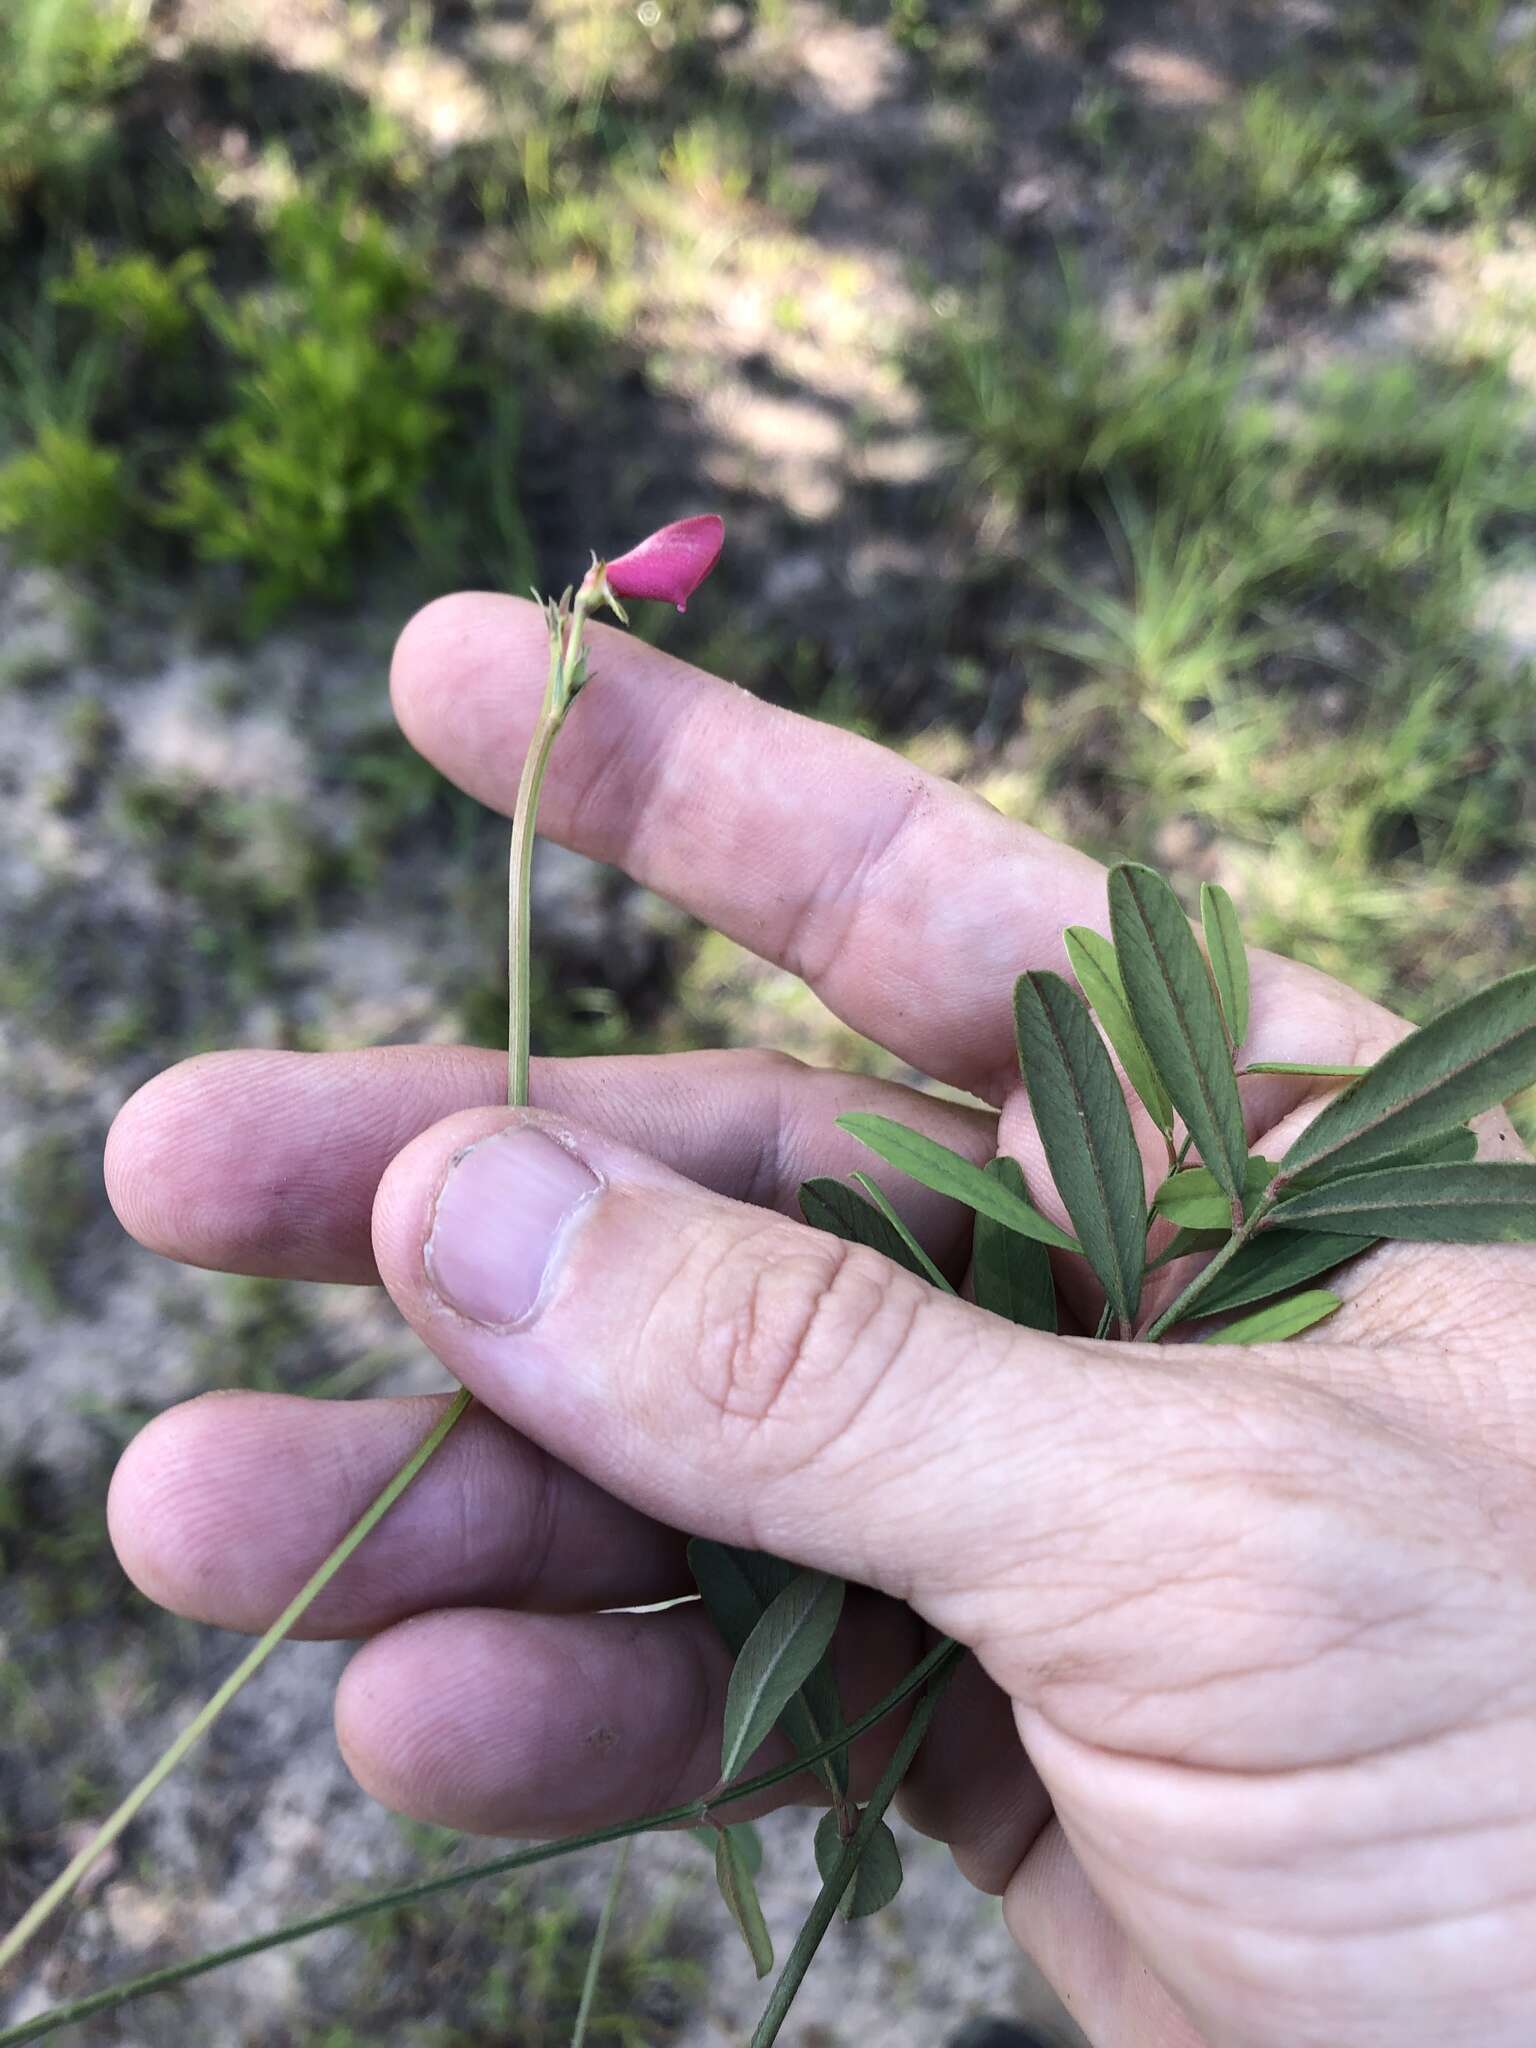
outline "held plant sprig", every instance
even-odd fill
[[[532,855],[540,794],[554,740],[590,672],[583,639],[590,614],[605,604],[626,624],[622,598],[674,602],[680,611],[717,563],[723,542],[723,522],[714,514],[674,522],[610,562],[595,557],[579,588],[541,606],[549,629],[550,657],[545,696],[527,755],[512,820],[509,890],[508,1104],[527,1107],[529,1070]],[[0,1942],[0,1971],[10,1964],[47,1919],[70,1897],[85,1876],[263,1664],[420,1473],[470,1407],[471,1395],[461,1389],[424,1440],[217,1691]]]
[[[1099,1334],[1147,1343],[1180,1326],[1233,1316],[1216,1333],[1226,1344],[1277,1341],[1304,1333],[1342,1305],[1318,1280],[1385,1238],[1462,1243],[1536,1241],[1536,1165],[1480,1162],[1470,1121],[1536,1081],[1536,967],[1515,974],[1448,1010],[1364,1070],[1242,1058],[1249,1027],[1249,969],[1234,906],[1223,890],[1203,890],[1199,937],[1169,885],[1148,868],[1126,863],[1108,876],[1108,936],[1078,926],[1064,935],[1078,987],[1046,970],[1025,972],[1013,991],[1019,1065],[1052,1182],[1070,1229],[1036,1207],[1017,1161],[1001,1156],[983,1166],[881,1115],[848,1113],[839,1122],[884,1162],[974,1212],[969,1291],[979,1309],[1037,1331],[1061,1327],[1056,1270],[1063,1256],[1083,1259],[1103,1293]],[[718,1886],[761,1978],[773,1968],[773,1944],[755,1888],[761,1849],[752,1830],[726,1816],[747,1793],[813,1770],[827,1803],[813,1842],[822,1887],[773,1990],[751,2048],[770,2048],[830,1922],[880,1911],[902,1884],[901,1856],[885,1816],[963,1653],[943,1641],[871,1712],[845,1724],[830,1659],[846,1591],[841,1581],[765,1555],[697,1538],[687,1555],[703,1604],[734,1660],[725,1702],[719,1784],[705,1799],[346,1907],[113,1989],[0,2033],[0,2048],[42,2038],[60,2026],[258,1951],[479,1876],[678,1823],[697,1823],[714,1856]],[[719,521],[693,520],[665,530],[549,605],[550,681],[523,775],[512,844],[509,1101],[527,1099],[528,882],[535,811],[553,741],[586,677],[585,626],[593,610],[632,596],[684,602],[719,554]],[[799,1191],[809,1224],[884,1255],[928,1284],[955,1292],[873,1179],[856,1173],[853,1186],[822,1178]],[[1276,1161],[1249,1152],[1239,1081],[1248,1074],[1286,1074],[1347,1083]],[[428,1442],[119,1814],[134,1811],[407,1484],[468,1401],[459,1396]],[[851,1788],[852,1745],[906,1700],[914,1708],[872,1795],[862,1805]],[[1149,1198],[1135,1122],[1138,1102],[1167,1156],[1168,1172]],[[744,1783],[741,1771],[775,1728],[790,1744],[791,1761]],[[1149,1306],[1165,1266],[1210,1254],[1165,1306]],[[63,1892],[57,1884],[0,1951],[4,1960]]]

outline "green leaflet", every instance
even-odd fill
[[[977,1305],[1022,1327],[1055,1333],[1058,1323],[1054,1283],[1046,1248],[980,1213],[974,1227],[972,1261],[972,1289]],[[1000,1157],[990,1161],[984,1170],[1020,1199],[1026,1198],[1026,1183],[1021,1167],[1012,1158]]]
[[[1110,870],[1109,903],[1116,954],[1133,1018],[1171,1100],[1184,1119],[1205,1164],[1234,1202],[1244,1185],[1247,1142],[1227,1035],[1210,970],[1172,888],[1152,870],[1138,864],[1122,864]]]
[[[1412,1241],[1469,1244],[1536,1242],[1536,1164],[1487,1162],[1457,1165],[1418,1165],[1391,1167],[1331,1180],[1324,1186],[1310,1188],[1281,1203],[1274,1212],[1276,1225],[1306,1231],[1350,1232]]]
[[[1311,1290],[1266,1306],[1213,1333],[1201,1341],[1225,1344],[1253,1344],[1290,1339],[1333,1314],[1342,1304],[1341,1298],[1325,1290]]]
[[[889,1826],[881,1820],[863,1853],[837,1910],[846,1921],[873,1915],[892,1901],[902,1885],[903,1871],[899,1847]],[[826,1812],[817,1827],[813,1844],[817,1866],[824,1883],[829,1880],[843,1845],[835,1812]]]
[[[1304,1282],[1331,1271],[1372,1247],[1375,1238],[1341,1233],[1316,1234],[1275,1228],[1264,1230],[1241,1247],[1211,1281],[1209,1287],[1192,1297],[1180,1317],[1180,1322],[1225,1313],[1289,1291]]]
[[[1133,1325],[1141,1290],[1147,1223],[1142,1165],[1122,1087],[1085,1003],[1059,975],[1041,970],[1021,976],[1015,987],[1015,1021],[1021,1068],[1054,1183],[1072,1221],[1076,1235],[1125,1333]]]
[[[1231,1233],[1231,1202],[1208,1168],[1185,1168],[1167,1177],[1156,1192],[1153,1205],[1159,1215],[1190,1231]],[[1263,1195],[1276,1170],[1273,1162],[1250,1154],[1245,1167],[1245,1212]]]
[[[1267,1061],[1247,1063],[1243,1069],[1244,1074],[1272,1075],[1286,1075],[1328,1078],[1348,1078],[1357,1077],[1369,1071],[1366,1067],[1357,1065],[1336,1065],[1321,1063]]]
[[[773,1945],[763,1914],[754,1879],[754,1868],[734,1826],[725,1826],[716,1831],[715,1874],[720,1893],[742,1934],[752,1958],[757,1977],[761,1980],[772,1970],[774,1959]]]
[[[1240,1047],[1247,1035],[1250,1010],[1250,984],[1248,962],[1235,906],[1228,892],[1218,884],[1203,882],[1200,895],[1201,921],[1209,961],[1233,1050]]]
[[[934,1191],[950,1197],[1033,1240],[1068,1252],[1081,1250],[1076,1240],[970,1161],[939,1142],[875,1113],[851,1112],[837,1119],[838,1127],[850,1133],[887,1161]]]
[[[722,1782],[732,1779],[763,1743],[830,1646],[846,1593],[843,1581],[819,1572],[805,1571],[797,1574],[761,1615],[738,1656],[729,1681],[725,1705],[721,1769]]]
[[[1510,975],[1452,1007],[1388,1051],[1373,1067],[1330,1102],[1294,1143],[1280,1164],[1286,1181],[1324,1166],[1332,1173],[1357,1172],[1405,1146],[1432,1137],[1499,1104],[1536,1080],[1536,967]]]
[[[1463,1125],[1450,1131],[1392,1152],[1374,1163],[1372,1171],[1415,1165],[1459,1164],[1474,1160],[1479,1142],[1474,1131]],[[1326,1162],[1319,1167],[1298,1174],[1289,1182],[1292,1191],[1325,1185],[1342,1177]]]
[[[947,1278],[929,1257],[894,1208],[889,1199],[871,1177],[862,1173],[856,1173],[851,1177],[862,1188],[889,1228],[901,1241],[918,1273],[938,1289],[952,1294],[956,1291]]]
[[[765,1611],[797,1576],[797,1567],[772,1556],[695,1537],[687,1547],[687,1562],[710,1617],[732,1655],[738,1657]],[[780,1720],[794,1750],[809,1754],[837,1732],[844,1720],[830,1663],[823,1658],[806,1678],[799,1693],[787,1702]],[[835,1797],[847,1793],[848,1755],[840,1751],[817,1766],[818,1774]]]
[[[1071,926],[1063,934],[1069,962],[1083,994],[1093,1008],[1133,1090],[1165,1137],[1172,1137],[1174,1110],[1137,1030],[1127,1002],[1113,945],[1099,933],[1083,926]]]
[[[905,1238],[870,1201],[831,1177],[817,1177],[802,1184],[797,1195],[805,1222],[845,1241],[863,1245],[876,1250],[922,1278],[927,1276]]]
[[[762,1839],[759,1829],[751,1822],[731,1823],[729,1830],[735,1837],[749,1872],[754,1878],[760,1874],[764,1858]],[[720,1826],[706,1824],[690,1828],[689,1833],[714,1859]]]

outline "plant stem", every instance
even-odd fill
[[[265,1633],[83,1847],[0,1942],[0,1970],[4,1969],[70,1894],[106,1848],[112,1844],[307,1611],[309,1607],[408,1488],[470,1407],[472,1397],[461,1389],[430,1432]],[[552,615],[550,668],[544,704],[526,757],[514,814],[510,868],[508,1105],[524,1108],[528,1101],[531,958],[530,880],[537,808],[551,747],[581,679],[581,641],[589,604],[579,595],[573,609]]]
[[[1266,1222],[1274,1203],[1272,1182],[1270,1188],[1248,1216],[1179,1295],[1143,1332],[1142,1341],[1153,1341],[1174,1324],[1186,1317],[1208,1285]]]
[[[0,2032],[0,2048],[18,2048],[76,2022],[209,1973],[221,1967],[398,1906],[413,1904],[482,1879],[510,1874],[577,1852],[662,1828],[701,1822],[716,1808],[756,1795],[796,1776],[868,1732],[932,1679],[936,1684],[965,1654],[959,1645],[944,1639],[887,1695],[860,1718],[816,1748],[706,1798],[556,1842],[537,1845],[457,1871],[422,1880],[301,1920],[180,1964],[175,1964],[48,2011]]]
[[[119,1837],[158,1788],[196,1744],[413,1481],[468,1407],[471,1397],[461,1389],[427,1437],[274,1622],[85,1845],[0,1942],[0,1970],[10,1963],[102,1854]]]
[[[569,2048],[583,2048],[597,1991],[603,1958],[616,1908],[633,1845],[633,1838],[628,1838],[620,1846],[608,1886],[598,1924],[588,1958],[580,2000]]]
[[[952,1664],[933,1679],[913,1715],[861,1817],[854,1835],[843,1845],[792,1948],[751,2043],[751,2048],[771,2048],[812,1961],[856,1872],[859,1861],[871,1841],[921,1745],[945,1687],[955,1668]]]
[[[510,1107],[528,1107],[529,1091],[531,975],[531,881],[537,809],[552,745],[563,721],[563,711],[547,699],[525,757],[514,813],[509,859],[508,934],[508,1016],[509,1020],[507,1102]]]

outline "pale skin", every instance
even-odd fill
[[[798,1181],[872,1163],[832,1122],[844,1108],[880,1108],[982,1158],[1012,1152],[1050,1204],[1011,1045],[1010,984],[1024,967],[1063,968],[1061,926],[1106,923],[1099,868],[860,739],[795,719],[626,638],[595,632],[593,677],[556,749],[541,822],[805,978],[857,1030],[990,1106],[974,1110],[750,1052],[536,1065],[533,1112],[502,1109],[503,1055],[429,1048],[312,1056],[233,1052],[188,1062],[141,1090],[113,1129],[108,1182],[124,1224],[158,1252],[231,1271],[384,1284],[409,1322],[481,1404],[312,1613],[313,1633],[363,1639],[336,1701],[343,1754],[369,1792],[454,1828],[527,1835],[574,1832],[710,1789],[728,1661],[696,1605],[644,1617],[600,1613],[687,1591],[679,1529],[764,1548],[858,1581],[839,1649],[849,1711],[874,1702],[941,1630],[973,1650],[910,1780],[904,1807],[1004,1909],[1097,2048],[1529,2048],[1536,2011],[1536,1250],[1397,1246],[1359,1261],[1336,1282],[1347,1306],[1309,1339],[1273,1348],[1132,1346],[1020,1332],[796,1221]],[[112,1538],[136,1583],[175,1611],[241,1630],[261,1628],[422,1436],[438,1403],[212,1395],[159,1417],[127,1450],[111,1490]],[[509,805],[543,685],[545,632],[531,606],[479,595],[433,605],[402,636],[393,687],[405,735],[448,775],[492,805]],[[520,1160],[530,1124],[582,1158],[600,1185],[564,1227],[538,1304],[519,1321],[478,1323],[444,1304],[429,1244],[458,1158]],[[1369,1061],[1405,1027],[1332,980],[1259,956],[1250,1058]],[[1322,1098],[1316,1087],[1273,1078],[1243,1084],[1254,1145],[1273,1157]],[[937,1260],[964,1275],[965,1220],[949,1206],[881,1173]],[[517,1172],[508,1171],[486,1229],[519,1234]],[[1519,1141],[1498,1113],[1479,1125],[1484,1156],[1516,1157]],[[1086,1274],[1060,1273],[1079,1327],[1096,1313]],[[868,1737],[857,1775],[872,1781],[890,1736]]]

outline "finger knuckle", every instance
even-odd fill
[[[811,1457],[850,1426],[869,1394],[908,1343],[921,1298],[916,1284],[863,1249],[828,1238],[775,1231],[764,1233],[757,1243],[735,1240],[716,1255],[699,1290],[694,1364],[702,1393],[721,1430],[735,1439],[770,1443],[775,1459]]]

